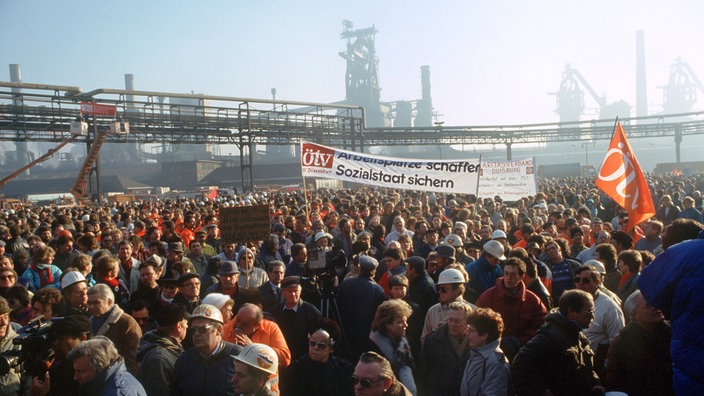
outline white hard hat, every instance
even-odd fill
[[[243,363],[270,374],[277,375],[278,359],[275,351],[270,347],[264,344],[252,343],[245,346],[238,356],[233,356],[235,360]]]
[[[81,282],[86,282],[86,279],[83,274],[77,271],[70,271],[63,275],[61,282],[61,288],[63,289],[74,284]]]
[[[507,237],[506,233],[502,230],[495,230],[492,234],[492,239],[499,239],[503,238],[506,239]]]
[[[81,219],[82,222],[86,222],[90,221],[90,215],[88,214],[84,214]]]
[[[454,234],[450,234],[445,238],[444,242],[456,248],[461,247],[462,247],[463,243],[461,239],[458,235]]]
[[[437,285],[449,284],[466,283],[465,278],[463,274],[458,270],[453,268],[449,268],[442,271],[439,275]]]
[[[504,251],[504,246],[498,241],[494,240],[490,240],[485,243],[482,247],[484,251],[501,260],[505,260]]]
[[[208,304],[201,304],[194,309],[191,315],[191,319],[199,318],[203,318],[215,321],[221,324],[224,324],[223,316],[220,310],[216,307],[212,305]]]

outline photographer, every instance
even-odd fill
[[[47,395],[76,395],[80,393],[79,387],[78,383],[74,380],[74,370],[70,361],[66,359],[66,355],[77,345],[84,341],[88,340],[91,336],[89,319],[85,315],[79,314],[65,317],[61,319],[55,320],[49,331],[48,341],[52,344],[55,354],[55,359],[51,365],[47,376],[43,378],[34,377],[32,383],[30,390],[30,395],[34,396]]]
[[[0,296],[0,352],[4,361],[6,352],[12,350],[16,351],[20,349],[20,345],[13,345],[13,339],[18,336],[10,324],[10,308],[6,299]],[[19,395],[22,387],[22,369],[19,365],[14,367],[10,367],[8,372],[0,377],[0,396],[11,395]]]

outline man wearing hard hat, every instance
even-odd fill
[[[440,273],[436,284],[439,295],[439,302],[431,307],[426,314],[421,339],[422,342],[427,335],[441,326],[446,323],[449,311],[449,304],[453,302],[459,302],[470,306],[470,309],[476,309],[476,306],[466,301],[463,297],[467,281],[466,274],[455,268],[447,268]]]
[[[242,347],[223,340],[223,317],[221,312],[217,307],[207,304],[201,304],[194,309],[191,315],[189,327],[192,332],[193,347],[182,353],[175,363],[173,380],[171,390],[171,395],[194,395],[198,394],[219,395],[235,395],[230,380],[234,374],[234,368],[231,356],[241,354]]]
[[[277,375],[278,359],[274,350],[270,347],[263,344],[253,343],[246,346],[239,355],[235,356],[234,373],[232,377],[232,384],[236,395],[245,396],[272,396],[277,395],[275,389],[278,385],[275,380],[273,384],[269,379]]]

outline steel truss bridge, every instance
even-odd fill
[[[70,123],[81,115],[80,104],[85,102],[116,106],[116,116],[91,115],[87,120],[92,125],[87,136],[80,136],[73,141],[90,144],[97,132],[107,131],[114,119],[129,122],[129,134],[110,134],[107,143],[234,144],[239,148],[244,190],[252,190],[253,145],[292,145],[304,140],[336,147],[359,151],[372,146],[506,145],[507,159],[511,159],[513,144],[531,143],[580,142],[611,139],[615,120],[517,125],[408,127],[400,128],[365,128],[365,113],[362,107],[340,104],[330,104],[159,92],[98,89],[84,93],[79,87],[5,82],[0,82],[0,141],[27,142],[61,142],[71,138]],[[704,134],[704,112],[621,119],[630,139],[662,137],[673,137],[677,162],[680,162],[680,146],[684,136]]]

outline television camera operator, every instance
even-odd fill
[[[18,335],[10,324],[10,320],[9,315],[11,310],[6,299],[0,296],[0,396],[9,395],[19,395],[22,389],[23,380],[22,375],[22,367],[18,360],[21,347],[13,342]]]
[[[315,241],[316,247],[307,252],[307,260],[304,273],[301,277],[302,296],[304,300],[309,302],[320,309],[324,316],[328,316],[328,311],[329,307],[327,305],[334,295],[336,289],[347,271],[348,260],[343,249],[332,249],[332,236],[324,232],[320,232],[315,235]]]
[[[30,391],[30,396],[57,395],[77,395],[81,393],[78,382],[74,380],[74,370],[71,361],[66,358],[67,354],[77,345],[91,338],[90,320],[84,315],[78,314],[55,319],[48,331],[48,344],[53,347],[55,358],[48,371],[44,377],[35,376],[32,380]]]

